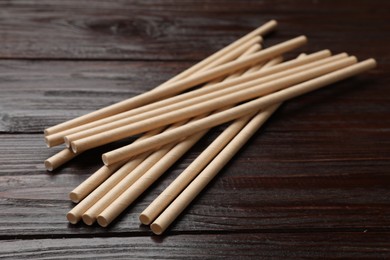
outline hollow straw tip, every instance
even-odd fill
[[[54,166],[53,165],[49,160],[45,160],[44,163],[44,165],[47,171],[53,171],[54,170]]]
[[[67,136],[65,136],[64,138],[63,136],[64,144],[65,144],[67,148],[71,148],[71,142]]]
[[[77,224],[79,222],[80,218],[76,216],[76,215],[71,212],[68,212],[66,216],[67,220],[72,224]]]
[[[52,147],[50,140],[48,136],[44,136],[44,141],[47,147],[50,148]]]
[[[90,226],[94,224],[92,223],[94,223],[96,219],[93,217],[87,214],[83,214],[82,217],[82,219],[85,224]]]
[[[97,221],[99,225],[103,227],[107,227],[109,224],[109,223],[105,217],[99,215],[97,218]]]
[[[161,235],[163,232],[164,231],[160,225],[156,223],[152,223],[150,226],[151,229],[153,233],[157,235]]]
[[[78,193],[72,191],[72,192],[69,193],[69,197],[71,201],[75,203],[79,203],[81,199],[79,194],[76,194]]]
[[[74,142],[70,142],[70,147],[69,147],[74,153],[78,153],[78,149],[76,144]]]
[[[150,217],[143,213],[141,213],[139,217],[140,222],[145,225],[148,225],[152,222],[152,218],[151,220]]]
[[[108,158],[106,154],[102,154],[102,160],[104,164],[104,165],[109,166],[110,164],[109,158]]]

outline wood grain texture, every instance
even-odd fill
[[[349,47],[349,51],[353,53],[366,50],[365,58],[369,56],[379,57],[386,54],[385,50],[372,47],[389,41],[389,35],[381,33],[390,29],[386,0],[378,1],[360,1],[357,5],[355,0],[341,1],[336,4],[328,1],[292,1],[288,0],[270,1],[243,0],[238,2],[233,0],[221,1],[208,0],[194,1],[167,1],[161,0],[135,1],[112,1],[96,0],[92,2],[73,0],[67,1],[53,0],[31,1],[6,1],[0,3],[1,16],[0,33],[2,44],[0,51],[0,58],[57,59],[95,59],[198,60],[208,55],[211,50],[217,50],[233,40],[270,19],[277,19],[281,23],[277,38],[271,42],[278,41],[301,34],[307,34],[313,47],[320,45],[339,51],[344,51],[343,45]]]
[[[266,1],[159,1],[48,1],[0,1],[0,258],[121,258],[316,258],[389,257],[390,195],[390,67],[388,49],[390,38],[390,3],[386,1],[294,1],[288,0]],[[102,165],[99,157],[102,153],[129,143],[129,139],[89,151],[52,173],[44,171],[43,160],[62,148],[46,149],[41,132],[44,128],[148,90],[270,19],[278,19],[280,29],[265,40],[266,46],[303,34],[308,36],[310,44],[288,56],[329,48],[335,53],[346,51],[363,59],[374,56],[378,61],[378,67],[370,72],[287,102],[223,170],[220,174],[177,220],[163,237],[152,236],[148,228],[139,224],[138,214],[222,131],[223,126],[213,130],[175,165],[107,229],[96,226],[70,225],[64,215],[74,206],[67,198],[69,192]]]
[[[373,147],[369,148],[373,138],[359,138],[360,143],[349,142],[345,136],[321,134],[308,134],[306,131],[286,134],[273,131],[271,126],[283,119],[276,115],[262,132],[257,135],[232,161],[221,174],[179,219],[171,229],[171,233],[231,231],[262,232],[268,230],[387,230],[390,223],[390,180],[388,176],[389,159],[380,154],[389,154],[389,150],[377,150]],[[1,159],[4,163],[4,169],[0,173],[0,194],[1,200],[0,237],[23,237],[35,235],[54,235],[66,236],[78,234],[90,235],[123,233],[128,234],[151,234],[147,228],[140,225],[138,217],[142,211],[194,158],[216,135],[218,131],[213,131],[208,137],[196,146],[132,206],[108,229],[80,225],[72,226],[65,220],[65,214],[74,206],[68,199],[67,194],[91,173],[101,165],[99,154],[108,147],[85,154],[53,174],[45,173],[42,163],[43,159],[51,154],[51,150],[43,148],[40,135],[8,135],[2,136],[1,150],[5,151]],[[334,146],[339,144],[339,139],[345,139],[343,149],[333,154]],[[306,140],[314,140],[307,144],[301,145]],[[38,157],[34,151],[42,151]],[[383,143],[388,148],[389,144]]]
[[[293,234],[289,233],[269,234],[240,234],[228,235],[224,234],[194,235],[184,235],[161,237],[129,237],[84,239],[80,238],[68,239],[39,239],[33,240],[28,243],[24,240],[10,240],[2,241],[3,246],[0,250],[0,258],[16,258],[20,259],[53,258],[60,256],[64,258],[83,258],[106,259],[110,258],[121,259],[142,259],[146,258],[161,259],[181,259],[185,258],[196,259],[216,259],[247,258],[251,259],[268,258],[281,258],[285,259],[310,258],[353,258],[358,257],[367,258],[378,257],[387,259],[390,255],[390,237],[388,233],[365,233],[311,233]]]
[[[170,62],[129,62],[113,61],[105,62],[65,61],[20,61],[0,60],[0,132],[7,133],[41,133],[45,128],[108,105],[151,89],[191,65],[189,62],[178,63]]]

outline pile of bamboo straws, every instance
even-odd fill
[[[303,35],[265,49],[261,48],[262,37],[276,27],[276,21],[270,21],[221,50],[150,91],[49,128],[45,129],[45,140],[49,148],[64,143],[68,147],[45,161],[46,168],[51,171],[83,152],[96,147],[139,134],[145,133],[130,145],[102,154],[103,166],[70,193],[70,199],[77,204],[67,215],[69,222],[75,224],[81,220],[88,225],[92,225],[96,220],[100,226],[106,227],[187,151],[213,127],[231,121],[230,125],[140,214],[140,221],[144,224],[149,225],[154,233],[162,234],[166,229],[199,193],[284,101],[358,74],[376,67],[376,62],[372,58],[358,63],[356,58],[345,53],[332,56],[329,50],[325,50],[310,54],[302,54],[295,59],[283,62],[282,55],[303,45],[308,40]]]

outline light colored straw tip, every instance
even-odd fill
[[[275,20],[273,19],[271,20],[267,23],[271,26],[276,27],[278,24],[279,23]]]
[[[349,58],[355,63],[357,63],[358,60],[356,56],[350,56]]]
[[[297,38],[298,39],[303,42],[307,43],[308,39],[305,35],[302,35]]]
[[[263,41],[263,40],[262,36],[258,35],[257,35],[252,39],[255,39],[256,44],[258,44],[258,43]]]
[[[150,226],[151,229],[153,233],[157,235],[161,235],[163,232],[164,231],[161,226],[155,223],[152,223]]]
[[[98,216],[97,219],[98,224],[103,227],[107,227],[109,224],[109,222],[102,216]]]
[[[54,169],[53,165],[52,164],[49,160],[45,160],[44,163],[44,165],[47,171],[53,171]]]
[[[49,129],[44,129],[44,131],[43,131],[45,136],[49,135],[51,133],[47,130]]]
[[[68,148],[72,148],[70,149],[74,152],[72,153],[77,153],[78,151],[77,146],[73,143],[70,142],[70,147]]]
[[[90,226],[93,225],[94,221],[95,223],[95,218],[92,217],[87,214],[83,214],[82,217],[82,219],[85,224]]]
[[[80,196],[76,193],[72,191],[72,192],[69,193],[69,197],[72,202],[76,203],[80,202]]]
[[[102,155],[102,159],[103,163],[107,166],[109,165],[108,162],[108,160],[107,155],[103,154]]]
[[[67,220],[72,224],[77,224],[80,219],[75,215],[73,213],[69,212],[68,212],[66,216]]]
[[[369,62],[371,64],[372,68],[375,68],[377,65],[377,61],[375,59],[371,58],[365,61]]]
[[[45,143],[48,148],[52,147],[50,143],[50,141],[47,135],[46,137],[45,135],[44,139]]]
[[[149,225],[152,221],[148,216],[142,213],[141,213],[139,217],[140,222],[145,225]]]
[[[71,143],[69,139],[65,136],[63,139],[65,144],[67,148],[71,148]]]

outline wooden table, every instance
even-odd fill
[[[128,258],[164,258],[275,257],[279,258],[318,257],[390,257],[390,59],[389,52],[390,28],[389,1],[211,1],[100,1],[60,0],[20,1],[0,1],[0,258],[51,258],[55,257]],[[148,90],[270,19],[280,21],[279,30],[266,39],[266,47],[301,34],[309,36],[310,44],[296,52],[311,52],[329,48],[335,53],[346,51],[363,59],[374,56],[379,64],[377,69],[286,103],[229,164],[173,225],[165,236],[153,236],[148,227],[139,224],[138,215],[217,135],[222,128],[215,129],[176,164],[109,228],[68,224],[64,215],[74,206],[68,199],[68,192],[101,166],[100,154],[125,144],[127,140],[85,153],[52,174],[44,170],[43,161],[62,148],[46,149],[42,136],[44,128]]]

